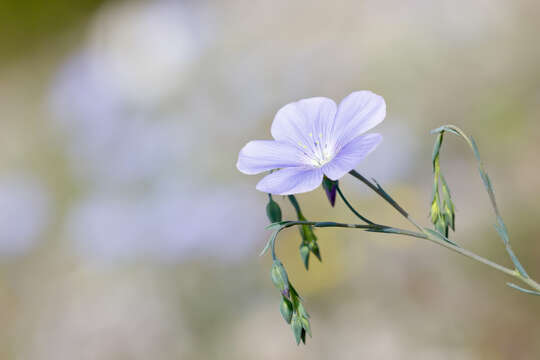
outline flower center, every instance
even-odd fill
[[[317,138],[314,139],[313,133],[309,133],[309,143],[311,146],[307,146],[303,144],[298,144],[304,148],[305,150],[309,150],[309,152],[304,154],[309,158],[309,160],[312,166],[320,168],[329,162],[333,159],[335,155],[331,150],[327,142],[323,140],[323,137],[321,133],[319,133]]]

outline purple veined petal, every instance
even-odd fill
[[[244,146],[240,152],[238,157],[237,166],[238,170],[249,175],[257,174],[261,172],[279,168],[305,166],[306,164],[306,157],[299,149],[287,143],[270,140],[258,140],[251,141]]]
[[[337,180],[339,179],[355,167],[368,155],[373,151],[382,140],[382,135],[373,133],[357,137],[351,141],[339,151],[339,153],[328,163],[322,167],[325,175],[332,180]]]
[[[345,146],[348,142],[376,126],[383,121],[386,115],[386,105],[384,99],[380,96],[369,91],[359,91],[352,93],[343,99],[339,105],[336,116],[334,127],[333,135],[338,144],[338,148]]]
[[[257,190],[277,195],[287,195],[308,192],[313,190],[319,186],[322,182],[323,176],[322,168],[296,167],[288,167],[272,173],[264,177],[256,186]]]
[[[279,141],[284,141],[294,145],[309,155],[315,153],[320,146],[331,138],[331,134],[336,113],[337,107],[334,101],[330,99],[322,97],[314,97],[287,104],[279,110],[274,119],[271,129],[272,136]]]

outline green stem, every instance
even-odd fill
[[[361,181],[365,184],[372,190],[380,196],[392,206],[406,219],[414,226],[419,230],[427,235],[425,229],[413,220],[407,212],[396,202],[391,198],[379,187],[375,185],[355,170],[354,169],[349,172],[349,174]]]
[[[368,224],[374,224],[374,223],[357,212],[352,205],[351,205],[342,192],[339,186],[340,185],[336,185],[336,189],[340,197],[349,209],[359,218]]]
[[[519,280],[536,290],[540,292],[540,284],[529,278],[523,277],[518,271],[505,267],[465,249],[432,236],[428,234],[416,232],[384,225],[374,224],[352,224],[332,222],[297,221],[290,221],[283,225],[281,229],[299,225],[309,225],[322,228],[327,227],[354,228],[366,231],[386,233],[408,236],[427,240],[467,257],[484,264],[494,269]]]
[[[370,181],[354,170],[350,170],[350,174],[361,181],[391,205],[413,225],[422,232],[421,236],[414,236],[416,237],[428,240],[446,248],[484,264],[515,278],[518,279],[532,288],[540,292],[540,284],[535,281],[528,276],[522,274],[517,270],[513,270],[500,265],[482,257],[466,249],[462,248],[447,241],[441,240],[445,237],[441,235],[442,239],[434,236],[426,230],[410,217],[411,216],[379,186],[374,185]]]
[[[478,169],[481,178],[488,193],[492,207],[496,217],[497,223],[496,227],[504,243],[506,250],[510,257],[516,268],[524,278],[529,278],[529,276],[515,254],[511,247],[506,227],[499,210],[492,185],[489,176],[486,171],[482,160],[480,156],[479,150],[473,137],[469,136],[462,130],[458,127],[453,125],[446,125],[432,131],[434,133],[444,134],[444,132],[449,132],[459,136],[467,142],[473,153],[477,161]]]

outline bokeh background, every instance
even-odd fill
[[[309,273],[304,270],[297,250],[300,239],[295,229],[282,233],[278,250],[312,317],[313,336],[306,347],[295,345],[291,331],[278,314],[279,295],[269,280],[270,260],[256,256],[266,241],[265,195],[253,188],[260,177],[241,175],[235,168],[238,151],[250,139],[267,139],[275,111],[292,100],[321,95],[339,100],[354,90],[369,89],[386,97],[389,116],[379,128],[386,140],[357,170],[378,179],[418,220],[427,225],[432,182],[430,163],[433,137],[428,130],[452,122],[476,137],[496,191],[516,251],[529,272],[540,278],[540,205],[538,201],[540,134],[540,3],[531,0],[385,1],[126,1],[68,0],[32,1],[4,0],[0,1],[0,343],[1,359],[540,359],[540,302],[506,287],[503,275],[424,241],[347,230],[321,229],[317,232],[324,263],[313,262]],[[494,220],[471,154],[460,140],[448,137],[441,163],[453,192],[457,208],[457,242],[509,267],[510,263],[492,225]],[[353,179],[345,178],[341,185],[353,203],[369,217],[395,226],[408,226],[386,205]],[[298,197],[309,219],[355,221],[340,202],[331,210],[321,189]],[[278,198],[288,219],[294,216],[288,203]]]

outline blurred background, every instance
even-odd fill
[[[294,228],[281,234],[278,252],[312,316],[313,337],[306,347],[296,347],[292,333],[279,314],[279,295],[269,279],[270,259],[257,257],[269,234],[264,230],[266,197],[254,187],[260,176],[243,176],[235,168],[238,151],[249,140],[270,138],[269,128],[276,110],[290,101],[313,96],[328,96],[338,101],[354,90],[369,89],[385,97],[389,115],[378,129],[386,140],[357,170],[376,179],[423,224],[427,225],[431,190],[431,152],[434,139],[428,130],[452,122],[475,136],[491,176],[516,251],[530,274],[540,278],[540,205],[538,201],[540,134],[540,80],[539,3],[531,0],[385,1],[124,1],[70,0],[33,1],[1,0],[0,5],[0,320],[0,359],[392,359],[538,359],[540,355],[540,302],[506,287],[503,275],[421,240],[348,230],[320,229],[317,233],[324,263],[312,262],[309,273],[304,270],[298,253],[299,235]],[[457,205],[457,242],[507,266],[511,265],[493,227],[494,218],[470,153],[461,140],[447,137],[441,162]],[[383,224],[407,227],[395,212],[353,179],[344,178],[341,187],[360,211]],[[332,210],[321,189],[298,197],[308,219],[356,221],[340,201]],[[279,197],[286,218],[294,217],[288,203]]]

